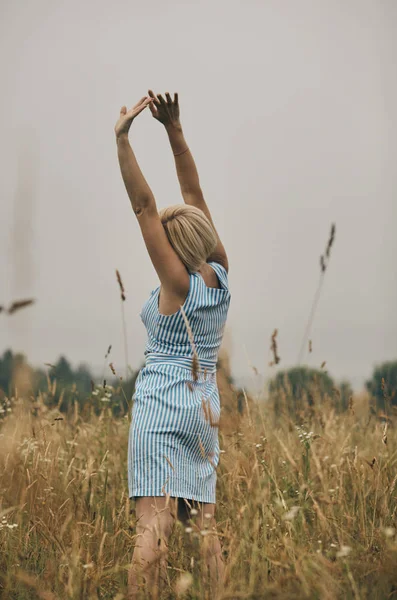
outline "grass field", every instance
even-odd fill
[[[383,599],[397,597],[397,435],[392,419],[387,426],[369,410],[368,397],[354,397],[347,414],[335,414],[331,399],[314,395],[314,404],[292,421],[286,411],[277,420],[271,404],[246,398],[242,415],[237,410],[237,394],[220,370],[219,381],[223,411],[219,434],[222,451],[218,472],[217,517],[226,567],[226,588],[222,598],[325,598]],[[35,399],[22,390],[17,398],[3,399],[0,426],[0,598],[13,599],[113,598],[119,600],[127,597],[127,571],[135,542],[134,507],[127,497],[127,443],[129,416],[116,419],[106,401],[99,416],[88,410],[81,415],[76,404],[67,416],[47,407],[48,392]],[[168,583],[160,598],[212,598],[201,575],[200,548],[206,536],[189,532],[178,524],[169,549]]]

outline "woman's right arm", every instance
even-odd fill
[[[201,188],[197,169],[193,157],[185,139],[179,117],[179,112],[178,95],[175,94],[174,103],[168,93],[166,94],[167,104],[160,94],[157,100],[150,89],[149,94],[155,101],[149,106],[153,116],[165,126],[174,156],[177,174],[182,195],[185,203],[196,207],[202,210],[211,223],[215,231],[217,238],[217,245],[213,253],[209,259],[218,262],[224,266],[227,272],[229,268],[227,254],[217,232],[209,209],[207,205]]]

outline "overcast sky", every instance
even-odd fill
[[[1,111],[0,304],[34,296],[37,304],[12,316],[0,315],[0,354],[7,348],[25,352],[34,365],[55,361],[63,353],[76,365],[81,361],[100,368],[109,343],[116,368],[124,364],[120,301],[114,270],[120,269],[128,297],[125,304],[130,364],[135,369],[142,363],[146,333],[138,315],[143,302],[158,284],[120,176],[113,129],[121,105],[133,106],[151,87],[156,93],[179,92],[183,128],[198,168],[202,188],[229,256],[232,300],[228,321],[227,340],[232,352],[234,374],[240,377],[253,377],[252,364],[266,377],[270,375],[270,335],[277,326],[281,368],[296,363],[319,276],[319,256],[324,252],[332,222],[336,223],[336,238],[312,330],[313,353],[305,358],[315,367],[326,361],[329,372],[337,378],[348,377],[357,387],[369,376],[375,363],[397,358],[396,194],[397,4],[394,0],[294,0],[163,2],[24,0],[17,2],[2,0],[0,10]],[[171,151],[165,131],[147,109],[133,123],[130,138],[138,160],[159,206],[182,202]]]

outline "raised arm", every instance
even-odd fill
[[[129,142],[129,130],[133,120],[150,102],[149,100],[144,97],[128,112],[125,106],[120,109],[120,117],[115,127],[117,149],[120,168],[123,179],[134,213],[138,216],[142,213],[144,209],[152,209],[157,211],[155,200],[152,192],[141,171]]]
[[[177,174],[180,185],[181,192],[185,203],[201,209],[210,221],[216,233],[218,242],[214,252],[209,259],[218,262],[224,266],[227,271],[229,267],[227,255],[224,247],[216,230],[210,211],[206,202],[201,188],[197,169],[191,152],[185,139],[180,120],[180,116],[178,94],[175,92],[173,102],[169,93],[165,94],[167,101],[160,95],[156,98],[152,90],[149,90],[149,96],[154,100],[149,106],[153,116],[165,126],[174,156]]]
[[[159,216],[154,196],[140,169],[129,141],[129,132],[132,121],[146,106],[152,102],[151,98],[144,97],[131,109],[127,111],[126,107],[122,107],[119,119],[116,124],[115,129],[118,156],[122,177],[134,212],[138,220],[147,249],[153,264],[157,272],[162,285],[171,297],[184,299],[189,286],[189,278],[186,268],[172,247],[169,241]]]

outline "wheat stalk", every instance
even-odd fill
[[[125,316],[124,305],[126,298],[124,286],[121,277],[120,273],[116,268],[116,275],[120,290],[121,302],[122,323],[123,337],[124,344],[125,362],[125,369],[126,369],[125,373],[126,381],[128,378],[128,349],[127,332]]]
[[[335,224],[332,224],[330,234],[324,255],[321,255],[320,260],[320,276],[318,285],[315,293],[306,327],[304,333],[297,361],[300,365],[304,356],[306,345],[314,319],[315,314],[321,294],[323,287],[325,273],[328,267],[330,258],[330,254],[335,238],[336,228]]]

